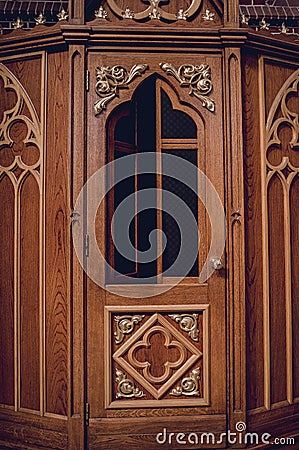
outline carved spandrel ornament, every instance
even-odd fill
[[[195,314],[170,314],[169,317],[179,323],[180,327],[183,331],[187,332],[190,337],[193,341],[198,342],[199,338],[198,321],[198,314],[194,313]]]
[[[189,375],[188,377],[183,378],[180,385],[173,389],[170,393],[170,395],[178,397],[183,396],[199,396],[200,394],[199,386],[200,376],[200,368],[195,368],[197,369],[192,370]]]
[[[114,320],[116,323],[116,331],[114,332],[115,340],[116,344],[120,344],[123,340],[125,336],[129,334],[134,330],[134,326],[140,322],[142,321],[142,319],[146,316],[142,315],[136,315],[130,316],[126,315],[128,316],[116,316],[115,315]]]
[[[189,95],[193,95],[199,99],[202,103],[202,106],[208,109],[209,111],[214,112],[215,108],[215,103],[213,99],[207,96],[212,91],[213,87],[211,80],[211,69],[209,65],[202,64],[200,65],[185,64],[176,69],[174,65],[170,63],[162,62],[160,64],[161,69],[167,73],[168,75],[172,75],[179,82],[182,87],[189,87]]]
[[[134,66],[128,71],[125,67],[118,65],[111,68],[107,66],[96,67],[96,78],[97,80],[95,88],[96,92],[100,98],[95,104],[94,107],[95,115],[99,114],[106,108],[106,104],[115,98],[119,96],[119,89],[126,89],[130,83],[135,77],[140,76],[148,69],[148,64],[138,64]]]
[[[139,2],[142,4],[148,4],[147,8],[142,11],[134,12],[134,17],[129,17],[136,21],[155,20],[164,20],[168,22],[174,22],[178,20],[191,20],[192,18],[199,9],[202,3],[202,0],[190,0],[189,5],[186,9],[180,8],[179,11],[170,12],[163,9],[163,0],[143,0]],[[117,17],[122,18],[128,18],[125,11],[129,8],[129,4],[125,4],[124,9],[118,5],[118,0],[107,0],[107,4]]]
[[[144,392],[135,386],[132,380],[128,379],[124,373],[118,369],[116,369],[116,378],[115,380],[117,384],[117,390],[116,397],[117,399],[124,398],[138,398],[145,397],[145,396]]]

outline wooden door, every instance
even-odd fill
[[[87,396],[89,412],[89,449],[147,448],[174,448],[183,439],[185,448],[204,447],[212,443],[217,447],[226,447],[219,435],[226,430],[226,343],[225,320],[225,268],[213,272],[212,267],[222,255],[224,241],[223,188],[223,146],[220,80],[215,80],[213,98],[190,96],[187,90],[180,87],[174,71],[195,56],[171,57],[171,71],[157,56],[109,55],[109,66],[104,55],[90,54],[90,72],[97,75],[100,98],[93,92],[88,100],[88,176],[95,175],[91,184],[108,193],[95,214],[88,211],[87,225],[88,243],[86,267],[89,278],[87,282],[87,335],[88,357]],[[209,77],[211,69],[221,74],[221,61],[219,57],[204,57],[204,69],[193,66],[194,71],[207,70],[197,76],[202,78]],[[126,229],[135,254],[127,258],[117,246],[121,241]],[[193,256],[192,263],[175,264],[183,244],[187,255]],[[125,205],[117,220],[113,218],[123,201]],[[142,256],[151,252],[155,255],[150,261]],[[103,82],[112,89],[102,93]],[[87,188],[87,199],[95,193]],[[194,222],[199,233],[194,238]],[[140,64],[133,66],[138,56]],[[212,112],[218,99],[218,109]],[[163,239],[163,232],[167,237],[167,244]],[[105,258],[95,258],[101,253]],[[127,157],[128,165],[122,165]]]

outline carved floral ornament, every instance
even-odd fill
[[[139,3],[144,3],[149,5],[142,11],[137,12],[129,10],[129,4],[124,3],[124,9],[118,5],[116,0],[107,0],[107,3],[111,10],[120,18],[131,19],[136,21],[153,20],[164,20],[168,22],[173,22],[179,20],[186,20],[191,18],[199,9],[203,0],[193,0],[189,1],[189,6],[185,9],[181,8],[175,13],[171,13],[164,10],[162,6],[163,0],[144,0]]]
[[[137,64],[132,66],[129,71],[125,66],[117,65],[112,67],[106,66],[100,66],[96,68],[96,80],[95,90],[100,99],[95,102],[94,107],[95,115],[99,114],[105,109],[107,104],[116,97],[119,97],[119,93],[121,89],[127,89],[129,84],[138,76],[142,76],[149,67],[147,64]],[[194,96],[201,101],[203,107],[214,113],[215,108],[215,101],[207,95],[212,91],[213,87],[211,79],[211,69],[209,65],[202,64],[198,65],[186,64],[182,65],[177,69],[173,64],[165,62],[161,62],[160,67],[166,74],[174,77],[179,82],[181,87],[189,87],[189,96]]]

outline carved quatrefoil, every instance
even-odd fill
[[[135,380],[156,399],[160,398],[202,357],[202,353],[198,349],[190,340],[181,333],[167,320],[160,314],[156,313],[149,319],[114,353],[113,358],[117,364],[123,368],[127,374]],[[161,344],[165,350],[163,359],[152,344],[152,338],[155,334],[160,334]],[[153,373],[153,365],[160,365],[159,375]]]

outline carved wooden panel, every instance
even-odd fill
[[[293,70],[291,74],[280,88],[270,108],[266,123],[265,136],[265,147],[263,155],[264,187],[265,197],[264,206],[264,287],[265,359],[266,371],[265,384],[266,405],[275,404],[287,401],[291,404],[298,393],[294,392],[295,380],[298,376],[298,364],[295,337],[298,333],[297,323],[292,316],[297,311],[299,302],[298,291],[294,289],[296,282],[297,265],[294,260],[294,243],[292,238],[297,235],[298,223],[294,222],[294,197],[298,197],[299,193],[297,180],[299,175],[299,127],[298,123],[299,109],[298,95],[299,75],[299,70]]]
[[[106,307],[105,323],[107,342],[106,407],[121,408],[126,407],[171,406],[191,404],[203,405],[208,404],[208,305],[192,305],[191,311],[181,304],[174,307],[156,307],[157,313],[150,312],[150,308],[137,307],[133,312],[131,308],[123,307]]]
[[[262,408],[270,409],[273,404],[277,407],[293,403],[298,395],[298,338],[298,308],[297,271],[295,259],[297,255],[295,240],[298,233],[298,221],[297,217],[299,156],[298,149],[298,66],[273,58],[259,57],[253,53],[248,53],[244,59],[243,71],[244,107],[245,164],[246,226],[246,263],[247,321],[247,389],[248,409],[262,412]]]
[[[42,260],[43,158],[42,124],[41,124],[41,90],[35,88],[39,85],[42,65],[40,56],[28,61],[28,68],[25,61],[17,63],[9,60],[6,65],[0,64],[0,78],[2,81],[1,123],[0,123],[0,191],[3,194],[1,204],[6,204],[7,213],[5,214],[11,229],[6,236],[4,247],[8,254],[1,258],[0,279],[5,279],[8,273],[9,275],[6,282],[1,286],[1,301],[6,315],[2,316],[6,324],[3,324],[5,330],[3,353],[7,358],[2,371],[4,377],[1,387],[8,390],[4,397],[5,402],[15,406],[16,409],[25,408],[30,410],[40,411],[40,381],[42,375],[41,353],[42,343],[39,337],[42,329],[41,319],[42,308],[43,308],[42,274],[43,272],[43,259]],[[28,95],[28,74],[26,70],[31,67],[35,90],[39,95],[33,94],[33,99]],[[7,225],[0,229],[2,236]],[[22,73],[25,66],[25,75]],[[11,397],[14,390],[14,398]]]

